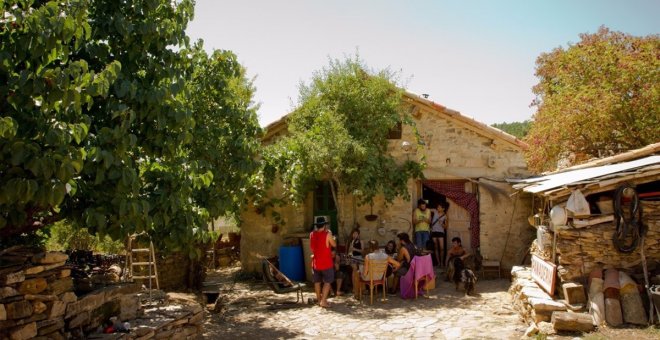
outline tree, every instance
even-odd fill
[[[394,83],[394,74],[388,71],[370,71],[357,56],[343,61],[331,60],[329,66],[314,74],[309,84],[301,84],[298,105],[287,119],[289,135],[266,148],[263,158],[264,166],[262,179],[272,179],[277,173],[284,184],[285,192],[284,199],[296,202],[302,201],[319,180],[329,180],[335,200],[341,195],[352,193],[362,203],[371,202],[376,195],[382,194],[387,201],[392,201],[396,196],[406,196],[408,179],[422,176],[421,170],[423,165],[411,160],[399,162],[387,153],[387,134],[400,123],[412,125],[412,119],[403,108],[401,91]]]
[[[122,240],[129,233],[147,231],[163,249],[188,251],[192,257],[199,254],[191,245],[209,238],[205,228],[212,218],[238,210],[242,199],[240,187],[255,166],[253,159],[259,129],[251,102],[253,87],[233,55],[228,52],[218,52],[210,57],[203,52],[201,44],[191,47],[184,30],[193,13],[192,1],[151,0],[127,3],[100,1],[38,2],[18,1],[18,8],[5,2],[4,10],[13,14],[20,30],[2,30],[2,49],[13,63],[1,71],[11,87],[2,89],[3,97],[17,97],[20,103],[3,102],[3,137],[0,141],[3,160],[15,158],[10,168],[1,170],[2,184],[0,214],[8,222],[0,226],[2,236],[15,235],[39,228],[54,221],[65,219],[92,232]],[[62,20],[63,31],[70,26],[74,33],[67,36],[54,35],[37,50],[27,45],[41,42],[43,33],[58,28],[49,26]],[[24,79],[35,79],[45,83],[32,92],[24,89]],[[52,148],[72,150],[58,154],[45,152]],[[53,78],[65,69],[79,72]],[[68,15],[77,18],[73,25],[67,25]],[[39,99],[40,106],[29,104],[34,98]],[[24,186],[5,184],[12,180]]]
[[[602,27],[594,34],[582,34],[580,43],[569,45],[566,49],[559,47],[548,53],[541,54],[537,60],[536,75],[540,82],[533,88],[536,98],[533,104],[537,109],[531,129],[525,140],[530,146],[526,154],[530,169],[537,171],[551,170],[556,167],[558,160],[575,156],[576,163],[590,158],[609,155],[644,146],[658,141],[660,134],[660,38],[656,35],[636,37]]]
[[[490,125],[492,126],[514,136],[517,138],[522,139],[527,135],[531,126],[531,120],[526,120],[522,122],[513,122],[509,123],[505,122],[501,123],[497,123]]]

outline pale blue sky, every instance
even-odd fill
[[[636,35],[658,34],[660,30],[660,0],[623,0],[619,1],[573,0],[536,1],[532,0],[488,1],[354,0],[296,0],[286,1],[264,0],[243,0],[229,1],[197,0],[194,19],[187,30],[192,39],[204,39],[207,50],[224,49],[233,51],[254,79],[257,89],[255,101],[260,104],[259,119],[262,126],[271,123],[291,111],[297,100],[299,82],[308,80],[313,72],[327,65],[329,57],[338,58],[358,52],[362,59],[372,68],[387,68],[400,71],[402,84],[416,94],[428,93],[431,100],[486,123],[519,121],[530,118],[535,110],[528,106],[534,97],[530,88],[538,81],[534,76],[535,59],[541,53],[579,40],[579,33],[594,33],[602,24],[612,29]]]

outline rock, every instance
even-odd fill
[[[51,283],[50,284],[48,290],[50,294],[55,295],[59,295],[66,292],[70,292],[73,291],[73,281],[70,277],[66,277],[55,281]]]
[[[0,304],[0,321],[5,320],[7,320],[7,313],[4,304]]]
[[[5,285],[5,286],[14,284],[19,283],[25,280],[25,273],[22,271],[8,274],[3,278],[0,278],[0,285]]]
[[[68,327],[69,329],[73,329],[78,327],[88,322],[89,320],[89,312],[82,312],[74,316],[71,320],[68,321]]]
[[[32,322],[25,325],[20,326],[15,328],[10,331],[10,339],[15,340],[25,340],[30,339],[38,335],[37,330],[36,322]]]
[[[52,304],[48,313],[48,319],[52,319],[63,316],[65,313],[67,305],[67,303],[63,301],[54,301]]]
[[[61,262],[54,263],[46,265],[44,265],[44,270],[49,270],[64,266],[66,263],[65,261],[61,261]]]
[[[119,316],[120,320],[125,321],[135,319],[137,316],[140,308],[140,304],[139,299],[136,294],[132,294],[125,296],[121,297],[120,302],[120,314]]]
[[[538,325],[539,332],[540,334],[549,335],[556,334],[556,332],[552,324],[548,322],[539,322]]]
[[[71,269],[62,269],[60,272],[60,278],[64,278],[69,277],[71,273]]]
[[[539,332],[539,330],[535,323],[531,323],[529,327],[526,330],[524,334],[525,337],[531,337],[535,335]]]
[[[67,292],[60,295],[59,294],[59,299],[64,302],[67,303],[69,303],[76,302],[78,298],[77,297],[74,292]]]
[[[33,312],[36,314],[40,314],[46,311],[47,309],[47,308],[46,304],[40,301],[33,301],[32,304],[33,308]]]
[[[541,289],[537,287],[524,287],[521,291],[522,295],[529,299],[530,298],[537,298],[547,300],[551,300],[551,297],[546,292]]]
[[[36,267],[32,267],[25,270],[25,274],[28,275],[36,274],[44,271],[44,267],[42,266],[34,266]]]
[[[28,317],[33,314],[33,308],[32,304],[28,301],[22,300],[24,301],[20,301],[5,305],[6,310],[7,314],[7,319],[19,319]]]
[[[18,291],[23,294],[37,294],[45,290],[48,286],[47,281],[43,278],[34,278],[36,279],[31,279],[23,281],[19,286]]]
[[[11,287],[4,287],[0,288],[0,300],[5,299],[5,298],[14,296],[19,295],[19,292],[15,289]]]
[[[590,332],[594,330],[594,322],[592,316],[589,314],[583,313],[561,312],[554,312],[552,315],[552,323],[553,327],[556,331],[585,332]]]
[[[581,284],[570,282],[562,284],[562,289],[564,294],[564,298],[565,298],[568,304],[572,305],[585,304],[587,300],[586,299],[584,288]]]
[[[94,309],[100,306],[104,303],[105,299],[105,295],[102,291],[98,293],[92,293],[87,295],[75,302],[71,303],[67,306],[66,315],[65,319],[67,319],[77,314],[82,312],[86,312]]]
[[[45,320],[37,322],[38,334],[39,336],[47,335],[56,331],[64,328],[64,320],[60,318],[59,319],[49,320]]]
[[[536,298],[530,298],[529,303],[531,304],[535,311],[539,312],[558,311],[566,311],[566,308],[564,304],[553,300]]]
[[[57,263],[64,262],[68,259],[68,255],[60,252],[45,252],[34,255],[32,259],[33,263],[46,264],[52,264]]]
[[[41,302],[48,301],[53,301],[58,300],[57,296],[53,295],[37,295],[27,294],[24,296],[25,300],[38,301],[43,301]]]

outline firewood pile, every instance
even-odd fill
[[[614,221],[591,226],[586,228],[562,230],[557,234],[558,272],[561,281],[572,281],[584,279],[592,270],[605,266],[623,269],[640,268],[641,260],[639,249],[630,254],[623,254],[616,250],[613,244],[612,239],[615,229]],[[647,229],[645,240],[645,254],[649,262],[650,270],[653,271],[660,260],[660,201],[642,201],[643,216],[642,220]]]

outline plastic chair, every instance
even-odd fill
[[[296,303],[302,300],[304,303],[303,293],[302,289],[307,286],[303,283],[299,283],[293,282],[276,268],[272,263],[265,259],[262,259],[262,269],[264,281],[268,284],[275,293],[280,294],[295,292],[297,298]],[[282,278],[280,280],[276,277]]]
[[[365,284],[370,286],[370,303],[373,304],[373,300],[374,290],[376,286],[381,285],[383,290],[383,299],[386,299],[386,293],[387,281],[385,275],[388,263],[387,259],[377,260],[367,257],[365,260],[365,268],[367,268],[367,273],[362,273],[359,278],[358,287],[358,296],[361,301],[362,297],[362,290]]]

